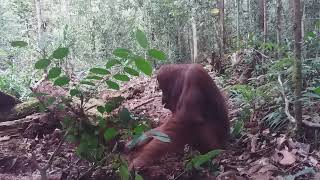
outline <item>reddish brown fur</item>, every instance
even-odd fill
[[[220,91],[211,78],[201,65],[193,64],[179,65],[163,65],[160,69],[157,76],[159,86],[163,93],[162,102],[166,107],[172,111],[172,117],[163,124],[155,129],[168,135],[172,139],[170,143],[162,142],[156,139],[153,139],[137,149],[132,158],[131,167],[140,168],[147,166],[167,153],[178,152],[182,152],[185,145],[189,144],[202,153],[218,148],[225,148],[227,140],[229,136],[229,123],[227,110],[225,101]]]

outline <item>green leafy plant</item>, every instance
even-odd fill
[[[189,171],[193,169],[200,170],[203,165],[211,161],[219,155],[222,151],[223,150],[213,150],[205,154],[201,155],[197,155],[190,160],[186,165],[186,170]]]
[[[122,47],[115,49],[112,53],[114,57],[108,59],[104,67],[95,67],[91,68],[86,76],[77,84],[70,85],[70,79],[60,66],[60,62],[64,60],[69,54],[69,47],[60,47],[53,51],[50,56],[39,59],[35,64],[34,68],[47,73],[47,78],[52,81],[54,86],[59,86],[70,89],[68,97],[63,97],[61,102],[56,104],[63,108],[67,106],[71,100],[78,98],[80,101],[78,113],[81,117],[66,117],[62,123],[63,127],[68,133],[66,139],[77,144],[76,153],[81,157],[90,161],[99,162],[106,156],[106,153],[112,154],[116,144],[112,143],[117,137],[122,136],[134,135],[133,145],[144,139],[143,132],[149,128],[149,126],[141,122],[125,108],[120,109],[118,115],[109,115],[112,111],[119,107],[124,99],[120,97],[111,99],[102,106],[97,106],[96,109],[100,113],[95,120],[99,124],[92,124],[86,119],[90,118],[86,114],[85,104],[89,101],[90,97],[85,97],[99,87],[104,84],[110,89],[116,90],[120,90],[120,83],[130,81],[132,76],[139,76],[141,72],[151,77],[153,69],[150,61],[128,49]],[[160,60],[165,60],[166,56],[164,52],[156,49],[149,49],[149,44],[145,35],[139,28],[135,33],[136,40],[141,47],[145,50],[149,57]],[[127,179],[132,176],[129,172],[126,164],[122,162],[118,168],[121,179]],[[154,130],[149,132],[150,136],[158,139],[164,142],[170,142],[170,138],[165,134]],[[43,109],[56,103],[59,98],[51,97],[47,97],[47,102],[43,105]],[[25,43],[15,43],[14,46],[23,46]],[[142,179],[142,177],[135,173],[135,179]],[[48,96],[41,93],[39,96]],[[109,116],[103,116],[106,112]]]

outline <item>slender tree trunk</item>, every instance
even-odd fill
[[[259,11],[258,16],[258,26],[260,30],[260,32],[263,32],[264,30],[264,0],[258,0],[258,7]]]
[[[188,42],[189,45],[190,53],[190,61],[193,62],[194,52],[192,41],[192,29],[190,28],[188,28],[188,32],[189,36],[188,40],[189,44]]]
[[[96,40],[95,25],[96,27],[95,22],[95,20],[93,20],[91,24],[91,33],[90,31],[91,37],[91,50],[93,54],[95,53],[96,49]]]
[[[252,13],[251,10],[252,12],[251,7],[251,0],[248,0],[248,12],[249,26],[251,29],[252,25]]]
[[[297,122],[297,125],[298,129],[301,129],[302,119],[302,104],[300,98],[301,98],[302,84],[302,69],[301,50],[302,36],[301,21],[302,17],[300,0],[292,0],[293,5],[294,19],[294,48],[295,59],[294,64],[294,69],[293,80],[295,87],[294,91],[295,99],[294,104],[295,118]]]
[[[306,18],[305,9],[305,2],[303,1],[301,1],[301,6],[302,10],[301,14],[302,18],[301,23],[301,33],[302,39],[304,39],[304,35],[305,33],[304,31],[305,27],[304,29],[305,25],[304,22]]]
[[[220,48],[220,57],[223,57],[225,50],[224,51],[225,47],[225,41],[226,43],[225,36],[225,31],[224,14],[224,0],[220,0],[219,10],[219,14],[220,28],[220,34],[221,38],[220,43],[221,41]]]
[[[267,41],[267,35],[268,37],[267,30],[268,30],[267,25],[267,0],[263,0],[263,29],[264,43],[268,42]]]
[[[192,12],[192,20],[191,18],[192,31],[193,47],[193,63],[195,63],[198,55],[198,51],[197,38],[197,30],[195,16],[195,11],[193,7]]]
[[[45,31],[45,24],[43,23],[42,8],[41,4],[41,0],[35,0],[35,5],[37,21],[37,35],[38,43],[38,47],[42,56],[45,56],[45,48],[42,41],[43,41],[43,34]]]
[[[282,15],[281,17],[282,9],[282,4],[281,0],[276,0],[277,4],[277,8],[276,15],[277,13],[276,19],[277,23],[276,28],[277,44],[277,58],[280,59],[281,57],[281,26],[282,18],[281,20]]]
[[[237,19],[236,23],[237,35],[237,49],[241,48],[240,47],[240,0],[236,0],[237,12]]]

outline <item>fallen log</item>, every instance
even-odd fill
[[[21,103],[14,106],[9,109],[7,107],[6,111],[0,111],[0,122],[10,121],[20,119],[37,112],[39,109],[40,102],[36,99],[33,99],[26,102]]]

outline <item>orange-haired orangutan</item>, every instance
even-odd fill
[[[170,136],[171,142],[167,143],[154,138],[148,142],[138,147],[131,157],[131,168],[139,169],[151,165],[154,161],[159,159],[167,153],[178,152],[183,152],[184,146],[188,144],[202,153],[205,153],[211,150],[225,148],[229,135],[229,122],[227,109],[224,98],[212,79],[201,65],[193,64],[179,64],[174,65],[163,65],[158,72],[157,77],[159,87],[162,91],[162,102],[166,108],[172,111],[172,117],[160,126],[154,129]]]

